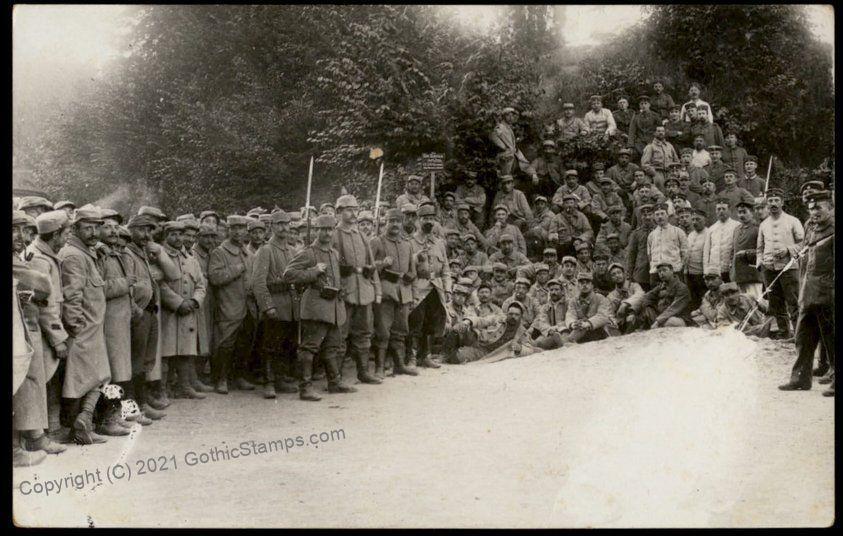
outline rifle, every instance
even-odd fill
[[[379,206],[382,183],[383,175],[384,171],[383,152],[380,148],[375,148],[370,151],[369,157],[374,160],[381,159],[378,179],[376,197],[374,212],[374,217],[375,231],[374,236],[379,236]]]
[[[308,177],[305,209],[306,211],[306,243],[310,245],[311,216],[310,203],[311,197],[312,177],[313,175],[314,159],[312,155],[311,157],[309,166]]]
[[[768,165],[768,169],[765,183],[764,196],[766,199],[771,174],[773,155],[771,155],[769,161]]]

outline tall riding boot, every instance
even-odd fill
[[[212,392],[214,389],[200,380],[198,371],[201,370],[204,358],[201,356],[195,356],[191,358],[187,358],[189,363],[188,372],[190,379],[190,384],[195,391],[202,393]]]
[[[374,374],[376,378],[383,379],[385,376],[384,365],[385,365],[387,349],[379,347],[375,349],[375,369]]]
[[[357,392],[356,388],[347,385],[343,383],[334,357],[323,356],[322,359],[325,369],[326,375],[328,382],[328,391],[331,393],[348,393]]]
[[[80,410],[75,419],[73,425],[73,435],[74,439],[78,444],[87,445],[106,442],[106,439],[100,436],[94,432],[93,415],[98,400],[101,394],[100,391],[95,389],[85,394],[80,403]]]
[[[414,368],[410,368],[405,365],[403,361],[404,355],[405,353],[403,344],[396,344],[394,347],[391,343],[388,349],[393,363],[393,375],[409,375],[416,376],[420,373]]]
[[[410,368],[415,368],[418,363],[418,357],[419,351],[421,347],[421,343],[422,337],[418,336],[411,336],[408,341],[406,352],[407,358],[407,366]]]
[[[175,371],[178,374],[178,383],[173,393],[174,398],[203,399],[207,397],[203,394],[193,389],[191,382],[191,374],[190,369],[193,368],[191,361],[191,356],[173,356],[169,358],[171,366],[175,365]],[[171,376],[174,371],[170,370]]]
[[[357,369],[357,375],[358,379],[361,383],[372,384],[378,384],[382,383],[380,379],[370,374],[368,370],[368,353],[355,348],[352,351],[355,361]]]
[[[301,379],[299,383],[299,395],[301,400],[312,401],[318,401],[322,399],[316,392],[312,386],[313,371],[314,365],[314,356],[305,352],[301,352],[299,359],[300,374]]]
[[[262,350],[261,354],[261,358],[263,365],[263,373],[265,382],[264,384],[263,395],[265,399],[275,399],[277,395],[276,396],[275,384],[276,380],[272,357],[269,355],[267,350]]]

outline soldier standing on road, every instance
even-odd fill
[[[334,232],[332,246],[339,254],[342,295],[345,302],[348,321],[341,329],[343,343],[350,344],[350,353],[356,362],[358,380],[363,383],[380,384],[381,380],[369,373],[368,366],[373,323],[372,303],[380,304],[382,298],[380,281],[370,247],[357,228],[356,223],[359,206],[355,197],[351,195],[344,195],[337,200],[336,207],[340,217],[339,225]]]
[[[401,235],[402,215],[399,209],[391,209],[386,213],[387,223],[386,231],[379,236],[372,238],[370,245],[380,277],[382,292],[382,302],[374,305],[375,345],[376,349],[375,376],[383,378],[387,355],[393,360],[393,374],[418,375],[416,370],[405,366],[406,342],[409,331],[408,319],[413,302],[413,291],[412,284],[416,277],[416,257],[408,240]]]
[[[336,217],[321,214],[313,223],[318,239],[301,251],[291,260],[284,273],[284,281],[289,284],[304,285],[309,287],[303,292],[301,305],[302,339],[297,352],[301,375],[299,386],[300,400],[317,401],[321,399],[312,386],[314,360],[318,355],[325,368],[329,393],[347,393],[356,392],[355,388],[342,383],[337,363],[337,359],[342,343],[342,330],[347,321],[346,306],[341,294],[340,256],[332,246],[333,234],[337,225]]]

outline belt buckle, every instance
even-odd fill
[[[362,274],[362,267],[355,267],[354,269],[357,274]]]

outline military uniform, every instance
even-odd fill
[[[542,349],[552,349],[561,347],[563,344],[562,334],[566,328],[565,320],[568,306],[567,301],[564,296],[556,301],[549,300],[539,307],[536,315],[528,331],[533,338],[532,344]]]
[[[485,236],[488,248],[497,248],[500,237],[504,234],[510,234],[514,240],[515,246],[515,250],[525,256],[527,252],[526,240],[520,230],[514,225],[508,223],[499,228],[495,223],[486,231]]]
[[[660,116],[655,112],[648,110],[649,111],[637,113],[630,123],[629,130],[629,142],[635,149],[638,155],[642,155],[646,146],[653,138],[657,126],[662,126],[662,122]]]
[[[579,294],[568,306],[565,320],[566,326],[570,331],[563,336],[564,342],[586,342],[600,340],[606,338],[609,334],[606,328],[610,321],[611,311],[610,303],[606,297],[592,291],[587,295]],[[577,321],[587,321],[591,327],[583,328],[572,328],[572,324]]]
[[[446,294],[451,292],[451,279],[446,252],[440,240],[419,230],[413,236],[410,243],[417,262],[417,277],[413,282],[414,307],[409,316],[411,336],[416,353],[416,359],[419,364],[425,363],[430,366],[429,354],[432,346],[435,351],[440,345],[444,333],[446,318],[445,303],[447,303]]]
[[[690,294],[687,286],[675,276],[669,283],[661,282],[643,296],[636,313],[640,312],[640,317],[644,324],[640,327],[649,328],[651,324],[658,320],[661,324],[673,318],[681,320],[685,325],[689,325],[692,321],[690,317]]]

